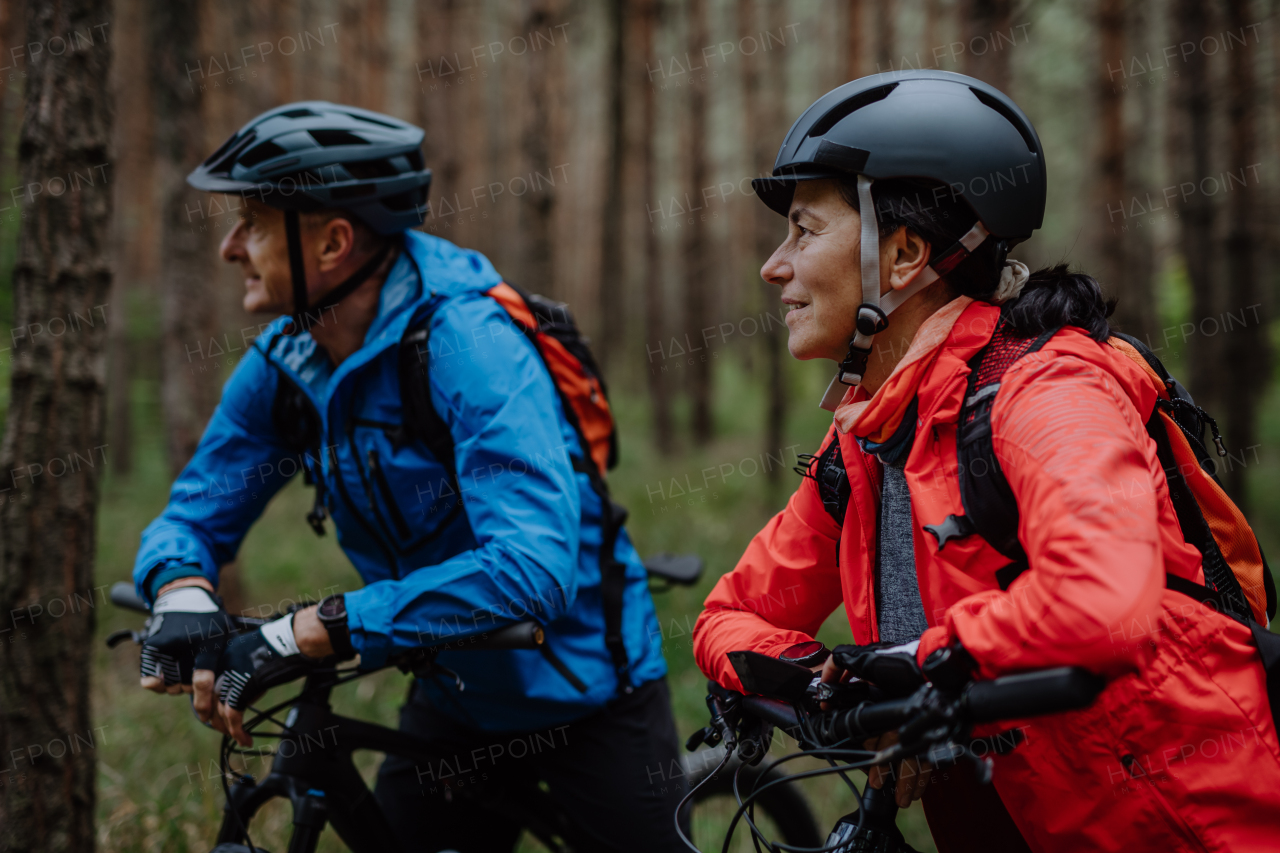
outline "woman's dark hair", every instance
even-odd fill
[[[1098,282],[1086,274],[1070,271],[1065,263],[1034,270],[1019,296],[1003,304],[1001,317],[1021,335],[1031,337],[1068,324],[1082,329],[1100,343],[1112,334],[1107,319],[1115,308],[1115,300],[1105,300]],[[977,217],[967,203],[944,184],[924,180],[892,179],[873,182],[871,190],[882,238],[905,226],[927,240],[935,257],[949,248],[972,227]],[[1013,243],[990,237],[944,277],[955,293],[990,302]],[[859,209],[856,180],[842,177],[838,182],[841,198],[855,210]]]

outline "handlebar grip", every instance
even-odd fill
[[[748,695],[743,698],[742,703],[743,710],[750,715],[763,720],[786,732],[798,728],[799,722],[795,710],[791,705],[778,700],[756,695]]]
[[[542,628],[536,621],[524,621],[481,634],[475,635],[437,646],[438,650],[498,650],[535,649],[541,646],[546,639]]]
[[[832,721],[832,731],[839,739],[850,738],[858,740],[874,736],[897,729],[909,720],[919,709],[912,696],[899,699],[877,702],[865,702],[854,708],[837,713]]]
[[[970,721],[981,723],[1035,716],[1083,708],[1092,703],[1106,684],[1103,679],[1081,668],[1063,667],[1055,669],[1005,676],[972,684],[964,693],[964,706]]]
[[[133,585],[125,582],[116,582],[111,587],[109,593],[110,600],[115,606],[144,613],[149,613],[149,609],[146,604],[136,593]]]

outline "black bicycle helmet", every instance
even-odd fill
[[[421,149],[424,130],[394,117],[354,107],[319,101],[304,101],[284,105],[261,114],[246,124],[186,178],[194,189],[253,197],[284,212],[294,291],[294,330],[307,324],[308,303],[297,214],[327,208],[338,208],[350,213],[378,234],[390,236],[421,225],[429,208],[428,195],[432,174],[424,165]],[[316,313],[348,296],[382,263],[390,249],[390,244],[310,309]]]
[[[863,303],[858,310],[857,333],[823,404],[830,409],[843,393],[838,384],[858,384],[871,349],[871,338],[886,327],[888,313],[961,262],[990,235],[1004,242],[1006,249],[1028,238],[1042,224],[1046,197],[1046,169],[1040,141],[1029,119],[1008,96],[980,80],[939,69],[876,74],[839,86],[813,103],[790,128],[776,159],[771,177],[753,180],[753,189],[767,206],[787,217],[797,181],[856,176],[862,221]],[[926,179],[946,186],[972,209],[976,223],[956,244],[932,257],[929,267],[908,288],[879,297],[879,233],[870,187],[873,181],[893,178]]]

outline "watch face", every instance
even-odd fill
[[[317,612],[317,616],[321,621],[345,618],[345,600],[340,596],[334,596],[326,599],[322,602]]]
[[[806,666],[814,666],[824,662],[830,654],[823,643],[816,641],[810,641],[791,646],[778,657],[781,660]]]

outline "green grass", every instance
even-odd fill
[[[760,463],[763,402],[746,369],[733,357],[721,361],[715,401],[719,436],[711,445],[664,458],[651,451],[647,437],[647,403],[644,397],[621,395],[615,405],[624,426],[621,466],[610,476],[615,498],[631,508],[630,532],[642,553],[697,551],[709,567],[698,589],[677,589],[657,596],[678,726],[682,737],[706,723],[705,682],[692,660],[689,631],[713,582],[734,565],[751,536],[780,508],[798,480],[790,469],[795,453],[814,450],[830,417],[816,407],[827,375],[810,365],[788,364],[793,415],[784,444],[793,446],[775,484],[744,459]],[[217,769],[218,735],[195,722],[185,697],[158,696],[137,688],[137,651],[129,645],[109,651],[100,643],[95,649],[94,692],[95,725],[105,726],[98,755],[98,841],[102,851],[206,851],[211,848],[223,800]],[[273,501],[244,544],[239,561],[247,605],[275,607],[334,585],[343,590],[361,584],[331,535],[319,540],[302,520],[312,500],[309,490],[294,482]],[[104,485],[99,522],[98,585],[128,579],[140,532],[165,504],[169,477],[163,458],[155,385],[141,381],[134,388],[137,434],[134,472],[127,478],[109,477]],[[392,669],[335,691],[335,709],[340,713],[393,726],[409,680]],[[825,833],[839,816],[855,809],[851,795],[836,778],[803,782]],[[286,848],[291,816],[286,805],[277,801],[255,821],[254,842],[277,852]],[[731,811],[719,806],[702,811],[696,829],[701,844],[718,848]],[[901,816],[909,841],[922,850],[934,850],[918,804]],[[97,610],[99,638],[116,629],[139,626],[138,616],[106,606]],[[834,613],[821,635],[830,644],[850,639],[842,608]],[[672,497],[671,480],[687,482],[693,487],[703,483],[703,492]],[[366,754],[360,767],[370,779],[381,757]],[[326,832],[321,850],[344,850],[332,832]],[[777,757],[793,745],[780,735],[772,750]],[[737,849],[751,849],[746,835],[739,832]],[[717,472],[708,485],[701,472],[710,466]],[[521,849],[540,849],[527,839]]]

